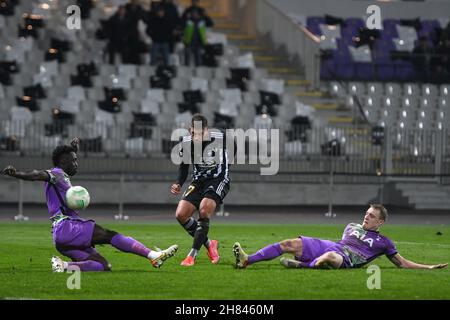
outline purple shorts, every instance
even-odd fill
[[[91,247],[92,238],[95,224],[95,221],[91,220],[75,219],[70,219],[70,218],[60,222],[55,226],[53,228],[53,238],[54,244],[58,247],[82,248],[86,248]]]
[[[295,259],[301,262],[304,267],[308,267],[313,268],[317,259],[322,255],[327,252],[335,252],[343,257],[343,262],[340,268],[350,268],[351,264],[349,259],[343,251],[342,246],[332,241],[315,238],[300,236],[302,240],[302,253],[301,257],[295,257]]]

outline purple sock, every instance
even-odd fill
[[[151,250],[144,246],[143,244],[136,240],[130,237],[127,237],[123,235],[119,234],[118,234],[113,237],[111,241],[111,245],[121,251],[126,252],[134,253],[134,254],[147,258]]]
[[[104,266],[99,262],[91,260],[85,260],[87,261],[75,262],[68,262],[68,269],[70,270],[74,270],[74,268],[69,268],[72,266],[76,266],[81,270],[79,271],[87,272],[92,271],[97,272],[104,271]]]
[[[271,260],[283,254],[281,247],[279,243],[275,243],[275,244],[270,245],[263,248],[257,251],[255,254],[249,255],[248,259],[248,263],[251,264],[255,263],[259,261],[267,260]]]

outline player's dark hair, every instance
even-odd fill
[[[388,216],[388,212],[387,210],[383,205],[379,204],[370,204],[370,208],[371,207],[379,211],[380,215],[380,218],[385,221],[386,221]]]
[[[75,152],[75,149],[71,146],[65,145],[61,145],[63,146],[59,146],[54,149],[52,155],[52,160],[53,164],[55,167],[58,166],[61,158],[64,154],[70,154],[71,152]]]
[[[202,114],[196,113],[198,114],[194,114],[191,121],[191,127],[194,128],[194,123],[197,122],[201,122],[202,126],[203,129],[207,127],[208,126],[208,122],[206,118]]]

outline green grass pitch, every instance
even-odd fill
[[[221,263],[216,266],[210,263],[203,248],[195,267],[185,268],[178,265],[190,248],[192,240],[177,224],[128,223],[105,223],[104,226],[135,238],[150,246],[156,245],[163,248],[175,243],[181,248],[175,257],[167,261],[161,269],[155,269],[144,259],[130,254],[122,253],[107,245],[97,248],[113,264],[113,272],[81,274],[81,290],[68,290],[66,284],[69,274],[52,274],[49,261],[56,252],[52,244],[50,223],[12,223],[0,223],[0,298],[67,299],[296,299],[450,299],[450,269],[436,270],[399,270],[384,257],[371,262],[381,267],[381,290],[369,290],[366,285],[369,275],[366,269],[334,270],[285,269],[279,263],[279,259],[254,265],[245,270],[237,270],[233,268],[232,244],[238,240],[248,252],[253,252],[265,245],[302,234],[310,236],[339,240],[344,227],[335,225],[292,225],[218,224],[213,221],[210,236],[220,241]],[[450,226],[385,226],[382,231],[396,242],[399,252],[405,257],[417,262],[432,263],[450,262]],[[437,231],[443,232],[439,237]]]

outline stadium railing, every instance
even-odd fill
[[[278,127],[279,140],[267,141],[267,150],[262,150],[261,139],[248,139],[249,135],[245,138],[245,164],[235,165],[233,171],[243,177],[249,177],[263,167],[260,156],[261,152],[273,161],[279,161],[279,179],[288,180],[300,173],[307,173],[311,175],[332,172],[345,174],[366,175],[444,176],[450,174],[450,129],[419,129],[370,127],[366,125],[329,127],[313,126],[284,125]],[[61,123],[49,130],[45,130],[45,124],[40,122],[0,121],[0,167],[12,162],[27,168],[35,165],[48,166],[52,150],[58,145],[69,142],[72,137],[80,137],[82,141],[79,156],[83,159],[84,167],[83,171],[87,173],[125,173],[129,172],[144,173],[173,172],[175,167],[170,160],[171,151],[179,141],[170,141],[174,126],[147,126],[138,130],[129,124],[108,124],[104,123],[71,125]],[[278,143],[278,158],[270,153],[271,147]],[[249,161],[251,157],[257,161],[253,163]],[[254,142],[254,149],[248,146]]]

